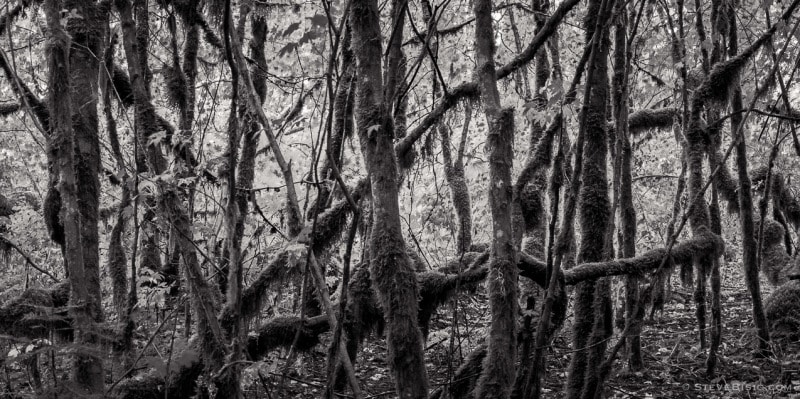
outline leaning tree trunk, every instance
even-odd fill
[[[177,246],[181,254],[191,292],[191,299],[198,317],[197,327],[204,349],[205,362],[210,371],[218,371],[224,365],[227,348],[224,343],[220,324],[217,319],[218,295],[208,284],[201,271],[193,237],[191,221],[175,190],[160,182],[158,186],[160,201],[167,218],[176,232]],[[147,72],[141,67],[139,43],[136,39],[137,26],[134,21],[130,0],[116,0],[115,5],[119,12],[122,29],[123,43],[133,91],[137,140],[141,140],[147,148],[146,159],[149,170],[165,170],[166,161],[159,146],[147,145],[147,138],[156,131],[156,115],[146,83]]]
[[[83,217],[81,203],[92,203],[91,192],[83,191],[85,195],[79,195],[78,188],[80,174],[78,156],[72,149],[79,143],[86,144],[87,136],[80,137],[73,125],[71,93],[74,89],[71,78],[80,74],[82,66],[78,56],[69,57],[70,37],[61,25],[60,10],[65,6],[56,0],[47,0],[45,9],[50,37],[48,57],[50,97],[48,106],[51,117],[49,146],[57,150],[60,175],[58,187],[62,199],[61,218],[64,224],[65,235],[66,263],[69,271],[70,291],[70,312],[75,328],[74,342],[81,348],[75,355],[72,378],[81,394],[99,395],[103,393],[104,376],[102,359],[98,357],[93,347],[97,345],[98,340],[96,324],[100,317],[99,276],[92,277],[98,270],[88,263],[99,256],[90,235],[83,232],[91,230],[91,225],[84,227],[83,223],[88,222]],[[77,67],[71,68],[72,61],[76,61]],[[93,286],[94,282],[98,284],[96,292]],[[96,223],[93,232],[98,232]],[[88,237],[89,242],[83,242]]]
[[[580,128],[586,131],[583,149],[582,176],[582,182],[579,194],[580,199],[579,222],[581,229],[581,241],[578,254],[578,262],[594,262],[603,260],[605,253],[606,236],[610,217],[606,160],[607,156],[606,121],[608,90],[607,61],[610,45],[609,34],[604,22],[613,6],[614,0],[594,0],[589,2],[585,24],[587,28],[587,43],[591,43],[592,51],[589,66]],[[573,333],[573,355],[570,363],[567,384],[567,398],[573,398],[592,396],[597,385],[597,369],[603,359],[607,337],[611,334],[608,283],[601,279],[585,281],[576,286],[575,319]]]
[[[369,242],[369,257],[372,279],[382,305],[387,326],[388,362],[394,374],[397,392],[400,398],[426,398],[428,393],[428,379],[424,361],[423,339],[417,321],[419,291],[414,270],[406,252],[399,214],[398,189],[398,168],[393,146],[394,132],[391,113],[391,96],[384,97],[381,42],[375,39],[381,37],[380,14],[376,0],[356,0],[351,3],[352,46],[356,59],[356,99],[355,110],[359,139],[370,179],[372,195],[372,227]],[[397,0],[394,4],[396,30],[390,46],[399,48],[402,40],[402,30],[405,3]],[[392,68],[397,66],[396,52],[390,50],[390,61],[386,77],[397,76]],[[385,90],[389,94],[395,90]]]
[[[752,311],[757,332],[758,344],[758,350],[763,354],[769,353],[770,347],[769,343],[770,339],[767,320],[764,312],[760,288],[758,261],[757,256],[758,255],[753,214],[753,203],[750,178],[748,173],[747,146],[742,117],[740,112],[743,108],[741,85],[737,81],[734,85],[731,101],[732,114],[731,119],[731,131],[735,134],[736,146],[736,157],[739,186],[738,192],[742,238],[742,263],[745,273],[746,283],[752,298]],[[734,58],[738,52],[738,43],[737,24],[733,19],[729,35],[729,55]],[[735,11],[730,9],[731,19],[736,17]]]
[[[486,147],[489,158],[489,204],[491,209],[493,237],[489,270],[489,295],[491,315],[491,324],[489,329],[487,355],[483,362],[483,370],[474,393],[477,398],[509,398],[515,379],[516,340],[517,328],[516,324],[518,287],[517,282],[516,253],[512,223],[512,201],[513,187],[511,179],[513,156],[514,126],[513,109],[502,109],[498,90],[494,56],[495,50],[491,0],[475,0],[474,7],[476,32],[475,41],[478,82],[489,128]]]

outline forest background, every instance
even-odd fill
[[[771,386],[766,395],[783,394],[795,378],[800,282],[794,259],[800,214],[794,181],[799,168],[798,1],[569,0],[512,2],[484,0],[225,1],[221,0],[18,0],[0,6],[0,116],[0,247],[2,251],[0,323],[7,397],[369,397],[569,397],[706,395],[695,384],[742,382]]]

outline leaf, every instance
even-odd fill
[[[290,35],[297,30],[300,26],[300,22],[296,22],[291,24],[287,28],[282,34],[283,38]]]
[[[326,27],[328,23],[328,20],[326,16],[321,14],[315,14],[314,16],[309,18],[312,23],[313,26],[318,27]]]
[[[297,48],[297,44],[295,43],[289,43],[279,50],[278,55],[279,57],[283,57],[288,54],[292,52]]]
[[[147,146],[156,145],[161,143],[166,137],[166,132],[162,130],[154,133],[149,136],[147,142]]]
[[[301,45],[307,43],[308,43],[320,36],[318,32],[315,30],[312,30],[308,31],[299,39],[297,43]]]

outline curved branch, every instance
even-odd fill
[[[462,100],[477,97],[480,92],[476,81],[465,83],[450,90],[448,94],[444,96],[437,106],[402,140],[394,147],[400,159],[413,145],[421,137],[444,116],[444,114]],[[541,30],[537,33],[525,49],[507,64],[497,69],[497,79],[505,78],[531,61],[540,47],[546,44],[549,38],[555,33],[557,28],[568,12],[578,4],[580,0],[567,0],[559,5],[552,15],[545,23]]]

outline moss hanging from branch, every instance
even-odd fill
[[[680,117],[679,110],[672,107],[666,107],[655,109],[644,109],[631,113],[628,118],[628,128],[631,134],[636,136],[645,131],[653,129],[667,129],[672,127],[675,119]]]
[[[114,65],[111,75],[112,82],[115,93],[114,97],[117,98],[122,106],[128,107],[134,104],[133,88],[127,74],[119,65]]]
[[[702,101],[709,101],[721,104],[726,104],[730,95],[730,91],[737,80],[740,71],[744,68],[747,63],[760,47],[770,39],[775,30],[774,28],[768,31],[747,48],[734,57],[726,61],[720,62],[715,65],[706,78],[695,91],[695,99]]]
[[[771,176],[772,186],[772,192],[774,200],[786,218],[796,229],[800,227],[800,201],[797,200],[794,194],[786,184],[783,175],[773,169]],[[762,166],[752,171],[751,176],[753,184],[764,184],[768,170],[767,166]]]
[[[713,154],[708,155],[716,157],[716,163],[719,167],[719,171],[714,176],[717,191],[719,195],[727,204],[727,211],[731,214],[738,214],[739,210],[738,191],[739,193],[738,181],[733,178],[727,165],[722,162],[723,157],[717,150]]]
[[[300,273],[300,268],[296,265],[290,265],[288,252],[282,250],[276,256],[249,286],[242,292],[242,302],[241,315],[246,318],[254,317],[261,309],[268,293],[268,289],[282,283],[287,281]]]
[[[426,272],[418,274],[420,293],[419,311],[420,327],[425,337],[428,336],[430,319],[436,309],[458,293],[458,289],[462,290],[469,289],[474,283],[484,280],[489,271],[485,268],[476,268],[459,274],[445,274],[437,272]]]
[[[313,230],[312,242],[315,253],[320,253],[331,246],[334,242],[340,238],[345,229],[348,216],[352,211],[349,201],[342,198],[318,216],[316,226]],[[360,179],[354,188],[350,189],[351,198],[357,203],[365,196],[369,194],[369,179]],[[306,225],[306,230],[311,231],[310,225]]]
[[[20,104],[16,103],[8,103],[6,104],[0,104],[0,116],[4,117],[12,114],[19,111],[21,108]]]
[[[776,221],[768,218],[764,223],[763,232],[763,246],[760,267],[761,272],[773,286],[779,286],[788,281],[788,275],[794,266],[794,262],[783,247],[784,235],[785,231],[782,225]]]

